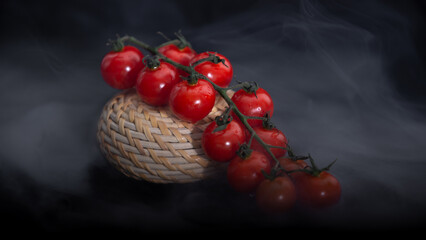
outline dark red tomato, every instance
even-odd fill
[[[231,160],[228,166],[227,171],[227,178],[230,185],[233,189],[239,192],[247,193],[254,192],[259,184],[265,179],[262,170],[269,174],[271,170],[271,166],[268,157],[264,154],[260,152],[256,151],[252,151],[248,157],[244,159],[237,155],[236,157]]]
[[[247,116],[264,117],[269,111],[269,117],[272,117],[274,108],[274,105],[271,97],[267,91],[262,88],[258,88],[255,95],[254,93],[248,92],[243,89],[241,89],[235,92],[232,98],[232,100],[235,104],[239,111],[243,114]],[[262,126],[262,120],[254,119],[247,119],[248,123],[253,127]],[[233,112],[232,114],[234,119],[240,119]]]
[[[222,162],[227,162],[235,157],[240,146],[242,144],[245,142],[245,134],[244,130],[238,122],[232,120],[231,122],[227,124],[225,129],[219,131],[213,132],[217,128],[217,123],[214,121],[208,125],[203,134],[202,139],[202,147],[207,156],[211,159],[215,161]]]
[[[197,83],[193,84],[189,84],[188,81],[182,81],[175,85],[172,89],[170,94],[169,103],[170,108],[173,113],[182,120],[194,123],[202,119],[208,115],[211,111],[214,106],[216,94],[215,90],[211,84],[207,81],[202,79],[198,79]]]
[[[259,208],[266,212],[271,213],[283,213],[291,209],[295,205],[297,197],[296,193],[296,189],[291,179],[286,175],[276,177],[272,180],[267,179],[263,180],[257,188],[255,197]]]
[[[309,166],[308,165],[304,160],[294,160],[288,157],[281,157],[283,158],[279,158],[278,160],[282,168],[283,168],[287,171],[292,171],[300,169],[303,169]]]
[[[282,131],[276,128],[269,129],[265,128],[262,126],[252,128],[261,139],[262,139],[264,143],[274,146],[287,147],[287,140],[286,136],[282,133]],[[264,152],[270,159],[273,159],[270,155],[256,139],[254,138],[251,145],[251,149]],[[286,154],[287,150],[279,148],[270,148],[271,152],[273,153],[276,158],[280,158]]]
[[[102,61],[101,66],[101,74],[105,82],[109,84],[112,87],[118,89],[128,89],[134,87],[136,80],[138,74],[144,66],[142,60],[144,56],[143,55],[140,50],[132,46],[125,46],[120,52],[111,51],[105,55]]]
[[[226,67],[222,62],[216,63],[209,61],[207,61],[197,65],[194,69],[205,76],[220,87],[227,87],[231,83],[233,75],[233,70],[232,66],[230,62],[226,57],[221,54],[212,52],[204,52],[195,56],[189,63],[192,64],[199,60],[209,57],[209,53],[214,54],[220,58],[225,60]]]
[[[291,173],[296,188],[298,199],[302,205],[309,207],[315,208],[319,208],[328,207],[333,205],[339,202],[341,194],[341,186],[338,180],[332,175],[326,171],[322,171],[318,176],[314,176],[308,173],[304,172],[297,172]]]
[[[178,74],[177,70],[174,66],[170,64],[165,62],[161,62],[160,65],[152,69],[147,67],[144,68],[140,73],[137,79],[136,85],[136,89],[139,95],[143,101],[150,105],[155,106],[160,106],[168,104],[170,94],[172,87],[176,84],[181,80]]]
[[[190,61],[198,54],[193,49],[188,46],[185,47],[181,49],[179,48],[174,44],[167,44],[169,45],[160,46],[162,47],[158,48],[159,53],[172,60],[183,65],[188,66],[189,66]]]

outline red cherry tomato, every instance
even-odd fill
[[[235,157],[240,146],[242,144],[245,142],[245,134],[244,130],[238,122],[233,120],[227,124],[225,129],[219,131],[213,132],[218,126],[216,122],[214,121],[208,125],[208,126],[204,131],[202,138],[202,147],[207,156],[211,159],[220,162],[227,162]]]
[[[181,80],[179,76],[176,68],[172,65],[168,63],[164,62],[160,62],[160,65],[152,69],[146,66],[140,73],[137,79],[136,85],[136,89],[139,95],[144,102],[153,106],[160,106],[168,104],[170,94],[172,87],[176,84]]]
[[[290,174],[292,176],[294,183],[296,187],[297,195],[298,199],[302,205],[309,207],[316,208],[322,208],[331,206],[335,204],[340,200],[341,192],[341,186],[338,180],[331,174],[323,170],[318,176],[315,176],[305,172],[294,172]]]
[[[188,81],[182,81],[175,85],[172,89],[170,94],[169,103],[170,108],[173,113],[182,120],[194,123],[202,119],[208,115],[211,111],[214,106],[216,94],[215,90],[211,84],[207,81],[202,79],[198,79],[197,83],[193,84],[189,84]]]
[[[167,44],[169,45],[160,46],[162,47],[158,48],[159,53],[163,54],[166,57],[176,62],[186,66],[189,66],[191,59],[192,59],[197,55],[196,51],[191,48],[191,47],[187,46],[181,49],[177,46],[174,44]],[[179,76],[180,75],[185,77],[189,75],[188,73],[180,69],[178,69]]]
[[[287,140],[286,136],[282,133],[282,131],[276,128],[275,127],[271,129],[265,128],[262,126],[252,128],[261,139],[262,139],[264,143],[274,146],[287,147]],[[251,146],[251,149],[263,152],[271,159],[273,159],[270,155],[257,140],[258,139],[253,138]],[[286,154],[287,150],[279,148],[270,148],[271,152],[273,153],[276,158],[280,158]]]
[[[111,51],[105,55],[102,61],[101,66],[101,74],[105,82],[114,88],[119,89],[128,89],[134,87],[136,80],[137,76],[140,71],[144,66],[142,60],[144,56],[143,55],[140,50],[132,46],[125,46],[122,50],[117,52]]]
[[[256,96],[254,93],[245,91],[243,88],[235,92],[232,98],[232,100],[235,104],[239,111],[243,114],[247,116],[264,117],[269,111],[269,116],[272,117],[274,108],[273,102],[271,97],[267,91],[262,88],[258,88],[256,91]],[[253,127],[258,126],[262,126],[262,120],[256,119],[248,119],[247,122]],[[240,119],[233,112],[232,114],[234,119]]]
[[[190,64],[194,64],[197,61],[209,57],[209,53],[214,54],[220,58],[225,60],[226,67],[222,62],[215,63],[208,61],[198,64],[194,69],[205,76],[220,87],[227,87],[231,83],[233,75],[233,70],[232,66],[230,62],[226,57],[221,54],[212,52],[204,52],[195,56],[190,62]]]
[[[308,165],[304,160],[294,160],[288,157],[281,157],[283,158],[279,158],[278,160],[282,168],[283,168],[287,171],[292,171],[300,169],[303,169],[309,166]]]
[[[186,66],[189,66],[190,61],[198,54],[193,49],[188,46],[185,47],[181,49],[174,44],[167,44],[169,45],[160,46],[162,47],[158,48],[158,52],[160,53],[166,57],[176,62]]]
[[[263,180],[257,188],[255,197],[258,205],[263,211],[270,213],[283,213],[291,209],[295,205],[297,197],[296,193],[296,189],[291,179],[286,175],[276,177],[272,180],[267,179]]]
[[[244,159],[237,155],[236,157],[231,160],[228,166],[227,171],[227,178],[230,185],[233,189],[239,192],[247,193],[254,192],[257,187],[265,178],[262,172],[262,170],[269,174],[271,170],[271,166],[268,157],[264,154],[260,152],[256,151],[252,151],[248,157]]]

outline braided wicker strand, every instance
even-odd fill
[[[181,183],[192,182],[207,178],[214,175],[223,170],[224,165],[210,160],[204,153],[201,146],[202,133],[206,127],[210,123],[226,109],[227,103],[218,94],[215,106],[208,116],[195,124],[188,123],[180,120],[166,107],[154,107],[143,103],[134,89],[119,93],[107,102],[104,107],[98,123],[98,139],[101,151],[109,162],[125,175],[140,180],[144,180],[156,183]],[[233,91],[229,91],[228,95],[232,95]]]

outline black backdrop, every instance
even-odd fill
[[[419,1],[119,1],[4,1],[0,3],[1,34],[0,47],[1,110],[0,125],[0,212],[7,223],[2,228],[18,227],[22,229],[56,231],[99,230],[139,231],[146,233],[193,230],[250,230],[264,229],[299,230],[303,229],[366,230],[390,230],[422,227],[426,216],[426,162],[425,123],[426,91],[424,43],[424,3]],[[284,215],[270,216],[258,212],[251,197],[234,193],[223,179],[208,180],[192,184],[158,185],[129,179],[112,168],[100,154],[96,140],[96,124],[103,105],[116,91],[105,85],[98,72],[101,59],[108,49],[104,43],[117,34],[128,34],[155,45],[163,40],[156,32],[161,31],[170,36],[180,28],[197,51],[213,50],[226,55],[234,65],[236,81],[256,81],[272,95],[276,106],[274,122],[287,136],[298,153],[311,153],[322,167],[338,158],[331,171],[341,181],[343,192],[341,203],[328,209],[314,211],[297,208]]]

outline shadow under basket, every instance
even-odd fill
[[[208,178],[224,171],[226,165],[211,160],[206,156],[201,146],[201,140],[203,131],[217,116],[221,115],[228,105],[221,96],[217,95],[215,106],[207,117],[195,124],[188,123],[179,119],[166,107],[154,107],[143,103],[134,89],[124,91],[116,95],[105,104],[98,125],[97,135],[101,151],[109,162],[125,175],[132,178],[157,183],[188,183]],[[228,95],[232,96],[233,92],[229,90]]]

